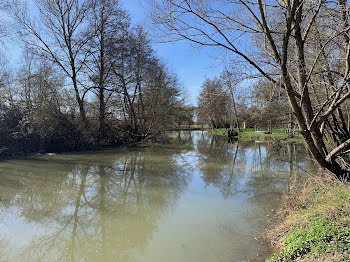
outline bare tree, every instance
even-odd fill
[[[201,88],[198,100],[198,117],[200,122],[208,124],[213,128],[224,127],[228,122],[231,105],[231,100],[226,89],[225,88],[222,81],[217,78],[212,79],[206,79]]]
[[[122,9],[117,0],[39,0],[33,1],[7,0],[13,2],[9,7],[15,21],[16,30],[23,39],[25,50],[28,54],[24,67],[20,69],[17,80],[13,79],[7,70],[1,70],[9,65],[0,61],[0,153],[11,154],[15,152],[48,152],[90,149],[102,146],[109,146],[152,138],[164,134],[173,122],[176,108],[181,104],[179,84],[175,75],[156,57],[146,33],[141,26],[131,27],[129,15]]]
[[[234,89],[241,81],[240,77],[238,76],[239,72],[233,72],[233,70],[226,70],[228,69],[224,70],[220,77],[222,81],[228,90],[227,90],[229,93],[231,97],[231,108],[230,106],[231,115],[234,115],[235,123],[239,131],[241,131],[239,122],[238,117],[236,102],[235,96]],[[231,127],[233,127],[232,123],[232,119],[231,122]]]
[[[24,4],[14,4],[12,11],[19,26],[20,31],[24,37],[26,45],[30,48],[32,52],[44,59],[48,59],[54,63],[70,78],[74,91],[76,101],[79,107],[81,121],[86,122],[86,115],[84,107],[84,96],[85,92],[82,91],[79,75],[82,70],[88,55],[83,49],[89,40],[90,35],[86,34],[86,26],[87,24],[86,17],[89,7],[89,1],[77,0],[38,0],[36,5],[40,14],[40,19],[34,19],[32,13],[30,13]]]
[[[332,1],[323,0],[315,1],[287,0],[248,1],[240,0],[225,1],[191,0],[177,0],[173,1],[161,0],[150,1],[152,6],[152,15],[154,22],[160,25],[163,30],[175,40],[185,39],[197,44],[220,48],[231,54],[233,59],[244,60],[250,67],[252,72],[261,76],[284,89],[288,96],[290,105],[299,125],[299,130],[305,140],[310,151],[319,165],[341,178],[349,175],[342,163],[342,155],[350,149],[350,135],[344,119],[343,106],[350,96],[349,83],[350,71],[349,10],[349,4],[346,0]],[[327,130],[340,129],[341,136],[331,136]],[[313,90],[320,94],[317,100]],[[325,80],[317,83],[320,76]],[[334,126],[337,121],[339,126]]]
[[[43,114],[60,112],[63,107],[63,103],[62,92],[64,84],[62,78],[62,74],[58,74],[49,62],[35,60],[30,54],[27,54],[25,58],[25,63],[18,75],[18,80],[16,84],[20,87],[17,94],[27,110],[38,115]]]
[[[146,78],[144,83],[142,99],[144,113],[145,119],[143,128],[154,134],[163,134],[174,122],[176,115],[176,109],[183,103],[181,86],[180,86],[176,75],[157,59],[153,58],[147,67],[146,72]]]
[[[115,77],[115,81],[118,85],[119,92],[121,92],[123,97],[123,105],[124,117],[127,122],[129,122],[129,126],[132,130],[132,132],[137,133],[140,125],[144,120],[145,116],[144,111],[143,90],[143,86],[152,72],[148,69],[153,66],[158,66],[158,62],[154,57],[153,51],[150,45],[149,39],[141,27],[122,31],[118,41],[115,41],[110,47],[109,54],[109,58],[112,64],[112,70]]]
[[[8,9],[8,5],[7,1],[4,1],[0,3],[0,16],[1,14],[0,23],[0,40],[1,40],[5,37],[6,37],[8,32],[7,28],[6,23],[4,20],[5,14],[6,9]]]
[[[109,100],[115,89],[112,79],[112,65],[110,57],[113,56],[110,52],[111,48],[115,43],[120,41],[120,36],[124,34],[129,28],[129,17],[120,6],[118,0],[94,0],[91,8],[89,22],[90,26],[89,27],[92,32],[92,37],[87,46],[87,49],[90,54],[86,68],[88,74],[93,86],[92,86],[98,98],[99,108],[99,114],[98,118],[99,124],[99,131],[102,135],[105,131],[106,126],[106,107]]]

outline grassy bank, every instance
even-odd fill
[[[175,127],[170,129],[169,131],[192,131],[205,130],[209,129],[209,126],[207,125],[189,125],[191,126],[185,125],[181,125],[177,127]]]
[[[256,135],[254,127],[249,129],[245,129],[240,132],[239,133],[237,129],[233,129],[238,133],[238,139],[242,141],[253,140],[275,140],[282,139],[286,137],[287,137],[286,130],[284,129],[272,129],[272,133],[270,134],[257,134]],[[223,129],[217,129],[209,131],[216,135],[222,136],[226,136],[226,129],[222,128]],[[293,140],[293,141],[297,142],[302,140],[302,136],[298,133],[296,133],[294,137],[288,140],[289,141]]]
[[[342,183],[333,179],[326,177],[321,178],[312,178],[302,188],[294,189],[294,193],[285,196],[281,209],[277,215],[278,222],[269,232],[267,237],[271,242],[276,252],[268,261],[350,261],[350,185]]]

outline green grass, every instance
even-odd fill
[[[192,126],[185,125],[181,125],[175,128],[172,128],[173,131],[189,131],[202,130],[203,127],[203,130],[209,129],[209,126],[207,125],[190,125]]]
[[[257,134],[255,133],[255,129],[251,128],[248,129],[245,129],[240,132],[239,133],[237,129],[233,129],[238,133],[238,138],[240,141],[257,140],[257,139],[262,140],[273,140],[283,138],[287,136],[285,129],[272,129],[272,134]],[[221,129],[210,130],[210,132],[216,135],[222,136],[226,136],[226,129],[223,128]],[[294,140],[296,143],[296,141],[300,141],[303,137],[298,133],[296,133],[294,138],[288,141]]]
[[[337,182],[325,187],[312,187],[306,191],[305,195],[300,197],[290,214],[283,222],[284,226],[280,227],[274,234],[281,237],[281,243],[280,249],[270,258],[266,261],[289,261],[299,258],[310,259],[308,258],[318,259],[328,256],[342,257],[339,261],[350,261],[350,185]],[[289,232],[286,234],[282,232]]]

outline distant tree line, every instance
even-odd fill
[[[197,118],[198,124],[208,125],[212,128],[235,128],[242,129],[244,122],[244,127],[249,128],[266,128],[270,125],[275,128],[279,128],[294,129],[296,125],[296,121],[291,112],[286,94],[264,80],[253,81],[255,80],[244,81],[238,77],[239,71],[235,72],[231,70],[238,70],[236,69],[226,69],[220,76],[206,79],[202,85],[198,98]]]
[[[132,26],[130,16],[116,0],[37,0],[35,6],[28,7],[27,1],[14,1],[3,7],[4,11],[12,15],[12,20],[7,33],[16,35],[15,40],[21,40],[24,48],[23,65],[16,73],[8,67],[5,55],[1,62],[0,75],[0,154],[9,154],[15,152],[47,152],[89,149],[148,140],[162,139],[166,130],[177,124],[180,117],[179,111],[185,110],[183,101],[182,90],[175,74],[156,56],[146,32],[141,26]]]

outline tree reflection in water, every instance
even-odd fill
[[[28,224],[40,226],[45,229],[41,234],[32,238],[29,244],[20,253],[15,261],[132,261],[133,251],[144,249],[153,232],[157,227],[157,223],[162,214],[173,207],[179,195],[184,189],[187,183],[188,175],[173,159],[174,152],[163,153],[156,156],[144,149],[142,153],[137,150],[126,154],[115,155],[105,154],[73,156],[61,156],[54,159],[44,158],[28,161],[17,161],[15,166],[9,162],[1,166],[1,185],[4,189],[1,196],[1,211],[4,217],[10,210],[15,210],[16,215],[25,219]],[[15,184],[19,190],[11,192],[10,188],[14,188],[9,184]],[[18,249],[13,252],[18,254]]]
[[[227,240],[228,248],[237,249],[232,253],[249,253],[249,249],[255,245],[255,238],[259,238],[266,227],[267,220],[272,214],[277,205],[282,193],[289,190],[289,182],[296,176],[300,177],[304,174],[296,167],[310,168],[307,153],[303,144],[287,144],[281,148],[277,148],[270,147],[269,143],[253,142],[243,142],[233,141],[233,143],[226,143],[222,137],[212,136],[202,136],[198,143],[198,151],[201,162],[200,167],[203,180],[207,186],[213,186],[219,189],[225,199],[235,198],[238,201],[243,198],[242,204],[231,211],[236,213],[235,221],[229,220],[224,218],[218,221],[218,226],[222,234]],[[262,250],[268,250],[268,247],[262,242],[258,249]],[[249,224],[249,228],[243,228],[242,222]],[[241,257],[241,259],[248,259],[248,257]]]
[[[203,214],[211,215],[214,225],[205,225],[211,233],[213,239],[203,240],[203,247],[198,247],[193,243],[191,257],[195,259],[200,252],[203,258],[207,252],[211,252],[210,261],[225,261],[231,258],[247,259],[252,254],[256,255],[256,248],[267,248],[256,244],[254,237],[262,232],[267,222],[266,218],[276,206],[278,197],[289,188],[288,180],[298,173],[297,165],[307,168],[307,155],[302,145],[288,145],[276,151],[264,144],[252,142],[239,142],[227,143],[223,138],[211,136],[200,132],[175,134],[175,139],[172,144],[87,154],[33,157],[27,160],[11,161],[0,163],[0,256],[3,261],[140,261],[140,256],[148,247],[159,227],[162,218],[170,219],[182,207],[188,205],[183,210],[199,209],[204,201],[211,200],[204,207]],[[196,195],[191,190],[199,180],[200,193],[205,197],[199,201]],[[181,249],[184,257],[191,250],[187,247]],[[199,215],[190,223],[195,223],[204,218]],[[221,247],[213,245],[211,241],[219,240]],[[207,192],[213,189],[216,193],[211,195]],[[179,200],[186,195],[185,202]]]

